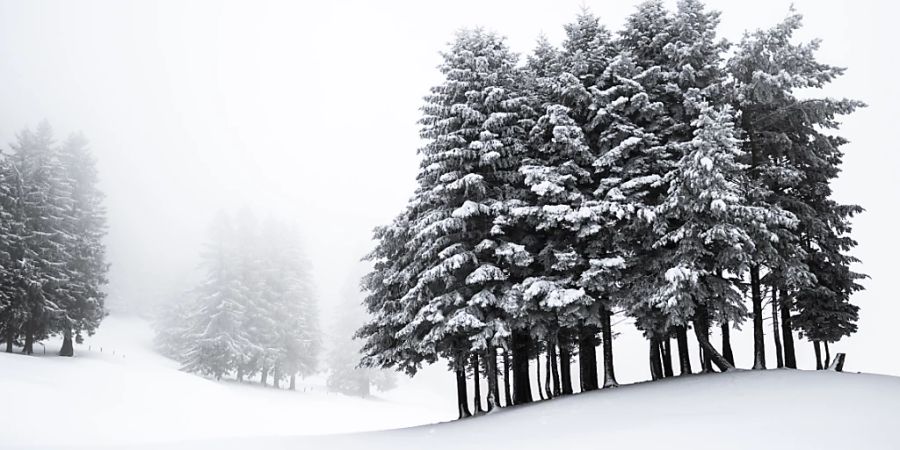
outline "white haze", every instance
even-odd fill
[[[93,142],[109,212],[110,303],[114,309],[140,309],[187,287],[207,225],[215,211],[249,207],[263,215],[271,211],[297,221],[325,310],[339,300],[360,257],[370,249],[370,229],[393,218],[413,191],[417,164],[419,106],[429,87],[439,81],[439,53],[458,28],[480,25],[506,35],[512,48],[525,55],[541,32],[559,44],[563,27],[584,4],[616,30],[635,2],[570,0],[566,1],[338,2],[214,2],[204,1],[131,2],[127,1],[0,1],[0,142],[9,143],[20,128],[48,118],[60,136],[82,129]],[[896,7],[884,1],[834,2],[799,0],[792,3],[807,17],[801,36],[825,39],[819,57],[827,63],[849,67],[848,74],[828,88],[827,95],[860,98],[871,106],[846,120],[843,133],[853,142],[847,147],[843,174],[836,184],[837,199],[862,204],[868,211],[854,222],[862,270],[873,277],[853,300],[861,306],[860,332],[840,345],[861,370],[900,374],[900,355],[883,350],[892,344],[892,329],[898,312],[894,258],[900,253],[895,231],[900,158],[891,139],[900,113],[893,32]],[[723,12],[721,34],[734,42],[744,29],[771,26],[788,13],[788,0],[710,1],[708,5]]]

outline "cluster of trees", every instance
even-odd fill
[[[202,255],[205,277],[187,299],[165,309],[159,318],[157,330],[157,344],[163,353],[181,362],[183,370],[215,377],[232,376],[238,380],[259,376],[262,384],[267,384],[270,375],[276,388],[285,377],[290,379],[290,388],[295,389],[296,375],[305,376],[315,371],[320,345],[317,308],[311,284],[310,267],[303,255],[298,240],[290,227],[274,219],[268,219],[259,224],[247,210],[233,218],[225,213],[218,214],[211,228],[209,240]]]
[[[443,55],[443,83],[432,88],[423,108],[421,162],[415,194],[392,223],[375,230],[374,270],[363,279],[370,319],[356,334],[365,340],[363,365],[415,372],[423,365],[445,358],[456,373],[460,416],[468,415],[466,373],[474,375],[476,413],[481,410],[480,378],[487,378],[487,409],[499,406],[498,350],[502,349],[506,404],[533,401],[528,361],[545,354],[547,375],[542,396],[573,393],[570,362],[577,353],[582,391],[600,388],[596,347],[602,344],[603,386],[615,386],[611,314],[624,313],[649,341],[651,377],[672,375],[672,340],[676,340],[681,373],[691,373],[686,334],[691,328],[703,350],[702,371],[733,369],[729,330],[752,317],[755,369],[765,369],[763,295],[770,295],[777,340],[778,366],[796,367],[793,332],[824,346],[856,331],[857,307],[848,301],[862,275],[852,271],[850,219],[861,207],[836,203],[829,187],[840,169],[844,139],[833,134],[839,117],[863,105],[855,100],[799,97],[829,83],[844,70],[815,60],[818,42],[796,43],[792,39],[802,20],[795,12],[770,29],[747,32],[735,46],[717,37],[718,14],[696,0],[681,0],[673,11],[657,0],[642,3],[617,34],[609,31],[587,10],[565,27],[566,37],[560,48],[542,39],[522,65],[499,36],[479,29],[460,32]],[[719,349],[709,339],[711,326],[721,327],[723,340]]]
[[[32,355],[35,343],[54,335],[63,335],[60,356],[73,356],[73,339],[79,343],[85,334],[92,334],[105,315],[104,304],[108,267],[103,240],[106,232],[105,210],[102,204],[103,196],[98,187],[96,165],[83,134],[74,134],[60,144],[55,143],[51,126],[45,120],[35,129],[25,129],[19,133],[10,153],[0,152],[0,342],[5,343],[6,352],[13,352],[14,346],[21,346],[23,353]]]

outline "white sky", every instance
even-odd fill
[[[582,5],[590,7],[610,28],[617,29],[635,1],[452,1],[215,2],[203,1],[129,2],[111,1],[0,1],[0,143],[12,142],[16,130],[47,117],[61,134],[80,129],[91,139],[108,199],[113,303],[146,302],[166,293],[194,267],[202,236],[215,209],[249,206],[263,214],[271,209],[299,220],[323,303],[333,303],[342,292],[358,258],[368,250],[371,227],[390,221],[412,192],[417,165],[419,107],[429,87],[441,79],[436,69],[440,52],[459,27],[482,25],[508,37],[513,50],[527,54],[541,31],[558,44],[563,38],[562,24],[571,20]],[[825,62],[850,67],[847,75],[828,89],[828,95],[860,98],[871,106],[845,121],[844,135],[850,139],[842,178],[835,184],[838,199],[862,204],[868,211],[856,221],[857,255],[864,261],[863,270],[874,277],[854,300],[863,308],[859,335],[840,346],[867,371],[900,373],[900,355],[892,350],[893,326],[900,309],[896,301],[894,257],[900,250],[893,231],[898,189],[898,153],[891,138],[900,110],[895,78],[895,8],[892,3],[860,0],[851,2],[799,0],[793,3],[807,17],[802,36],[824,38],[820,57]],[[721,34],[735,42],[744,29],[770,26],[788,13],[788,0],[708,1],[709,6],[723,11]]]

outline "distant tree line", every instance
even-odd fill
[[[681,0],[673,11],[657,0],[642,3],[617,34],[609,31],[587,10],[565,27],[566,39],[559,48],[542,38],[522,65],[499,36],[481,29],[461,31],[443,54],[443,82],[432,88],[423,108],[418,186],[405,209],[388,225],[375,229],[376,248],[368,257],[376,266],[363,280],[370,319],[356,334],[365,340],[363,365],[415,372],[443,358],[456,373],[459,415],[469,415],[466,377],[474,376],[475,412],[481,412],[481,378],[487,379],[487,410],[500,406],[500,366],[506,405],[533,401],[529,362],[544,357],[545,384],[537,386],[542,398],[573,393],[571,361],[577,353],[582,392],[600,388],[596,346],[602,345],[602,386],[615,386],[611,315],[620,313],[630,317],[648,341],[651,378],[672,377],[675,356],[681,374],[691,373],[687,334],[692,329],[702,349],[702,372],[734,369],[729,330],[752,317],[755,369],[766,369],[763,315],[764,297],[770,297],[778,367],[796,367],[794,332],[812,342],[821,368],[820,348],[855,332],[859,309],[849,301],[863,275],[852,271],[850,219],[863,209],[834,201],[830,184],[841,170],[843,138],[834,134],[839,118],[864,105],[855,100],[809,97],[845,71],[815,60],[818,41],[794,43],[802,18],[794,12],[771,29],[749,32],[734,46],[716,36],[720,16],[696,0]],[[722,329],[720,347],[709,341],[711,326]]]
[[[289,387],[294,390],[297,375],[303,376],[314,373],[321,344],[319,332],[317,307],[311,284],[310,269],[293,230],[285,224],[275,219],[267,219],[260,224],[247,210],[233,218],[222,212],[214,221],[202,257],[205,275],[201,283],[189,293],[186,300],[170,305],[163,310],[157,322],[157,344],[163,353],[181,362],[183,370],[221,379],[227,376],[241,381],[258,376],[262,384],[268,384],[269,376],[276,388],[283,379],[289,379]]]
[[[25,354],[34,353],[34,344],[54,335],[61,335],[63,339],[60,356],[73,356],[73,340],[80,342],[85,334],[92,335],[105,315],[104,302],[108,267],[103,240],[106,232],[106,223],[103,196],[99,189],[96,165],[83,134],[74,134],[60,144],[55,143],[51,126],[45,120],[35,129],[24,129],[19,134],[9,153],[0,152],[0,342],[5,343],[5,352],[13,352],[18,345]]]

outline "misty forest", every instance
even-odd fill
[[[429,423],[418,409],[403,410],[416,420],[388,422],[386,408],[419,408],[432,398],[440,420],[465,419],[398,445],[391,434],[337,436],[332,440],[284,440],[277,449],[321,445],[344,448],[460,448],[488,432],[552,425],[581,427],[573,436],[511,437],[505,443],[520,448],[629,442],[621,435],[604,435],[636,412],[666,407],[675,415],[647,422],[648,448],[679,447],[698,436],[680,430],[707,426],[690,417],[714,417],[750,401],[745,419],[709,419],[712,434],[702,448],[722,442],[731,427],[782,427],[764,407],[795,417],[829,402],[831,394],[866,397],[877,415],[900,398],[900,384],[891,377],[854,379],[842,370],[855,359],[840,343],[856,333],[861,311],[854,296],[866,283],[851,224],[870,200],[834,195],[850,140],[842,137],[841,122],[867,107],[862,101],[831,96],[827,89],[847,71],[818,57],[822,41],[806,36],[802,14],[791,7],[780,21],[729,42],[720,35],[721,13],[698,0],[648,0],[633,8],[619,27],[607,26],[599,6],[581,8],[564,27],[558,44],[541,34],[530,53],[518,55],[503,36],[472,21],[441,48],[435,81],[419,106],[420,146],[401,149],[418,157],[417,173],[383,174],[408,180],[407,201],[374,231],[335,290],[340,293],[328,319],[322,315],[321,285],[307,245],[301,218],[235,203],[206,218],[196,273],[172,295],[140,313],[151,331],[147,350],[127,350],[131,333],[143,326],[109,313],[111,263],[107,250],[107,205],[89,135],[57,133],[47,121],[22,128],[0,155],[0,342],[8,356],[1,360],[0,385],[15,373],[53,373],[62,378],[84,379],[73,370],[91,359],[146,366],[146,379],[167,380],[142,396],[170,390],[181,399],[209,399],[210,408],[237,416],[214,429],[239,429],[248,415],[292,416],[286,401],[313,404],[309,412],[349,422],[383,414],[384,427]],[[852,441],[807,441],[810,429],[830,431],[815,415],[779,444],[799,448]],[[184,430],[160,441],[242,435],[238,431],[194,435]],[[637,376],[616,377],[623,364],[640,368]],[[172,423],[205,413],[188,406]],[[433,395],[422,390],[428,380],[440,380]],[[31,370],[28,358],[51,362]],[[862,447],[891,446],[889,441],[874,441]],[[261,434],[292,434],[282,428]],[[510,407],[559,398],[525,408]]]

